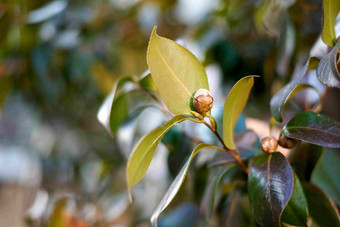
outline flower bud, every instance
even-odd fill
[[[289,148],[293,148],[296,144],[296,140],[294,139],[289,138],[284,135],[281,134],[279,138],[278,143],[281,147],[291,149]]]
[[[201,89],[197,90],[193,98],[193,105],[197,111],[203,115],[205,115],[213,106],[213,98],[211,94],[208,90],[204,89]]]
[[[272,136],[268,136],[270,137],[266,137],[261,140],[261,147],[262,151],[264,151],[266,153],[272,153],[276,151],[278,146],[278,143],[276,138]]]

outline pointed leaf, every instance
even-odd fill
[[[135,186],[144,176],[153,158],[156,149],[158,145],[162,138],[168,130],[172,127],[185,120],[190,120],[194,121],[194,119],[187,116],[181,115],[177,115],[161,126],[153,130],[143,137],[138,143],[133,150],[129,158],[127,166],[127,180],[129,193],[131,188]]]
[[[223,140],[226,146],[230,149],[235,149],[236,147],[234,143],[234,133],[233,135],[235,125],[239,116],[244,108],[246,104],[252,87],[254,83],[254,77],[258,76],[246,76],[239,80],[233,87],[229,93],[227,98],[224,104],[223,115]]]
[[[119,79],[115,84],[111,92],[106,98],[100,108],[97,114],[97,118],[100,123],[105,127],[112,137],[115,132],[112,132],[110,124],[110,117],[112,110],[112,105],[114,101],[117,96],[118,91],[123,87],[125,83],[129,82],[133,82],[133,80],[129,77],[126,77]]]
[[[248,189],[250,205],[255,220],[262,226],[280,226],[280,218],[283,210],[287,204],[291,196],[293,189],[293,180],[294,182],[293,172],[289,163],[285,157],[280,152],[276,152],[260,156],[254,160],[250,168],[250,171],[248,177]]]
[[[338,227],[340,226],[339,215],[338,211],[334,204],[324,193],[324,192],[317,187],[311,184],[305,183],[307,184],[303,184],[304,191],[307,199],[308,207],[310,215],[312,218],[314,222],[321,226],[327,226]]]
[[[335,26],[336,18],[340,10],[340,1],[338,0],[323,0],[323,21],[322,38],[323,42],[329,46],[333,46],[337,37],[336,38],[335,30]]]
[[[340,123],[336,121],[329,117],[319,114],[312,112],[304,112],[297,115],[286,124],[283,128],[281,133],[288,137],[308,142],[317,145],[325,147],[334,148],[340,148]]]
[[[322,84],[326,86],[340,88],[340,73],[337,68],[337,53],[340,49],[340,39],[336,44],[334,48],[326,56],[322,58],[317,68],[316,73],[317,77]]]
[[[293,192],[291,197],[289,201],[282,214],[282,218],[281,219],[282,221],[291,225],[300,226],[307,226],[308,209],[307,205],[307,201],[304,194],[303,188],[297,175],[294,172],[294,183]]]
[[[209,89],[207,77],[203,66],[193,54],[189,51],[175,42],[171,40],[161,37],[156,34],[156,26],[152,32],[149,43],[147,54],[147,61],[152,77],[161,96],[168,109],[175,114],[190,114],[191,108],[191,102],[192,96],[199,88]]]
[[[175,196],[179,190],[184,180],[189,168],[191,162],[194,156],[200,151],[207,148],[211,148],[220,150],[221,148],[208,144],[200,144],[195,147],[190,156],[175,179],[170,186],[168,190],[164,196],[163,197],[161,201],[152,215],[151,219],[151,223],[153,227],[157,227],[157,221],[160,214],[170,203]]]
[[[297,77],[292,80],[287,84],[277,93],[273,96],[270,102],[270,108],[272,116],[279,122],[282,122],[282,112],[287,101],[296,87],[299,85],[305,75],[309,70],[314,69],[317,67],[319,61],[316,57],[311,57],[306,64]]]

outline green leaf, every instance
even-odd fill
[[[262,155],[255,159],[250,168],[248,179],[248,191],[251,210],[256,221],[262,226],[280,226],[280,220],[281,214],[290,199],[293,189],[293,183],[294,181],[293,172],[287,159],[279,152],[273,152],[275,153]]]
[[[139,80],[139,85],[144,89],[150,91],[154,91],[152,92],[156,91],[156,86],[154,82],[150,73],[148,74],[144,77]]]
[[[124,122],[129,118],[145,109],[145,108],[154,106],[155,107],[157,106],[153,99],[145,94],[138,90],[133,90],[123,94],[119,96],[113,101],[110,114],[110,127],[111,135],[115,135],[119,128],[122,124]]]
[[[340,88],[340,73],[337,68],[337,52],[339,51],[340,47],[340,39],[336,44],[334,48],[326,56],[322,58],[317,68],[316,73],[317,77],[322,84],[326,86]]]
[[[227,167],[226,168],[219,172],[212,185],[211,184],[211,189],[210,191],[211,193],[209,201],[209,206],[207,212],[207,218],[210,218],[211,214],[214,210],[215,204],[215,199],[218,186],[220,182],[223,178],[229,171],[235,165],[231,165]]]
[[[133,187],[142,179],[146,172],[153,158],[156,149],[158,145],[162,138],[168,130],[172,127],[185,120],[189,120],[196,121],[192,118],[187,116],[181,115],[177,115],[161,126],[153,130],[143,137],[138,143],[133,150],[130,156],[128,161],[126,175],[127,173],[127,179],[129,194],[132,187]]]
[[[323,147],[307,143],[301,143],[296,146],[292,156],[289,159],[292,167],[295,171],[301,181],[310,181],[312,174],[312,173],[320,158],[323,152]]]
[[[321,226],[327,226],[338,227],[340,226],[339,215],[338,211],[334,204],[333,203],[324,193],[324,192],[317,187],[311,184],[305,183],[307,184],[303,184],[303,188],[307,199],[309,213],[312,218],[314,222]]]
[[[337,38],[335,32],[335,26],[336,18],[340,10],[340,1],[338,0],[323,0],[323,21],[322,38],[323,42],[329,46],[334,46],[336,38]]]
[[[307,205],[307,201],[305,197],[302,185],[297,175],[294,172],[294,185],[292,195],[289,201],[282,214],[281,221],[282,221],[291,225],[302,226],[307,226],[308,209]]]
[[[270,108],[272,116],[279,122],[282,122],[282,112],[285,106],[285,105],[289,98],[300,83],[307,72],[317,67],[319,60],[314,57],[310,57],[308,61],[304,67],[300,72],[299,75],[287,84],[277,93],[273,96],[270,102]]]
[[[338,206],[340,206],[340,154],[340,149],[328,149],[326,148],[318,164],[313,172],[311,181],[316,185],[322,189],[325,193],[331,197]]]
[[[192,96],[199,88],[209,89],[207,77],[203,66],[193,54],[189,51],[175,42],[171,40],[161,37],[156,34],[156,26],[152,32],[149,43],[147,54],[147,61],[152,77],[161,96],[164,102],[170,111],[175,114],[190,114],[191,108],[191,102]]]
[[[233,87],[229,93],[224,104],[223,115],[223,140],[226,146],[230,149],[235,149],[236,147],[234,143],[234,128],[238,118],[244,108],[246,104],[252,87],[254,83],[254,77],[258,76],[246,76],[239,80]]]
[[[208,144],[198,144],[192,152],[190,156],[175,179],[172,183],[165,195],[163,197],[161,201],[152,215],[151,220],[151,225],[157,227],[157,221],[160,214],[170,203],[173,199],[179,190],[184,180],[189,168],[191,162],[194,156],[200,151],[207,148],[211,148],[221,150],[221,148]]]
[[[312,112],[304,112],[297,115],[286,124],[282,130],[281,133],[288,137],[304,141],[313,144],[325,147],[334,148],[340,148],[340,123],[336,121],[329,117],[319,114]]]

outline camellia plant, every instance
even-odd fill
[[[311,86],[301,83],[304,77],[310,70],[316,70],[316,76],[327,88],[319,104],[307,111],[299,113],[286,123],[282,129],[279,138],[269,136],[262,139],[260,145],[262,152],[250,152],[246,154],[239,149],[234,134],[234,128],[239,117],[246,105],[257,75],[245,76],[232,87],[225,101],[223,111],[223,121],[219,122],[211,115],[214,99],[210,93],[208,81],[204,67],[192,53],[174,41],[156,35],[156,26],[152,31],[147,52],[147,62],[151,73],[141,79],[123,78],[116,84],[111,101],[108,129],[113,136],[122,124],[130,116],[149,106],[160,107],[166,116],[171,115],[171,119],[142,137],[132,151],[127,164],[126,175],[129,194],[132,200],[131,189],[139,183],[147,171],[158,145],[167,132],[174,126],[184,121],[189,121],[206,126],[214,135],[219,142],[219,147],[214,144],[200,143],[194,148],[152,215],[151,222],[153,226],[157,226],[158,217],[171,202],[183,184],[193,158],[203,149],[213,149],[231,156],[233,160],[224,164],[220,171],[215,175],[207,193],[208,203],[202,206],[208,221],[214,212],[220,212],[216,204],[219,185],[227,175],[231,180],[229,186],[230,204],[229,215],[233,212],[243,213],[242,226],[279,226],[283,225],[304,226],[340,226],[338,209],[327,195],[319,188],[311,183],[311,175],[324,150],[331,148],[340,148],[340,123],[327,116],[320,114],[323,106],[323,98],[331,87],[340,88],[340,42],[335,35],[335,18],[340,7],[338,1],[324,1],[328,9],[332,9],[330,13],[324,13],[322,41],[333,49],[321,59],[310,57],[304,67],[297,76],[272,97],[270,104],[272,116],[270,123],[272,127],[283,120],[282,113],[287,102],[300,91]],[[293,150],[289,160],[277,150],[278,146]],[[134,88],[127,92],[122,92],[125,83],[132,83]],[[131,106],[131,99],[140,104]],[[226,226],[234,226],[229,221]]]

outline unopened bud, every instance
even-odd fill
[[[266,137],[261,140],[261,149],[266,153],[272,153],[276,151],[278,146],[278,143],[276,138],[272,136],[268,136],[270,137]]]
[[[197,111],[198,112],[203,115],[205,115],[213,106],[213,98],[211,94],[208,90],[204,89],[200,89],[198,90],[197,90],[193,98],[193,105]]]
[[[281,147],[291,149],[289,148],[293,148],[296,144],[296,140],[294,139],[289,138],[284,135],[281,134],[279,138],[278,143]]]

